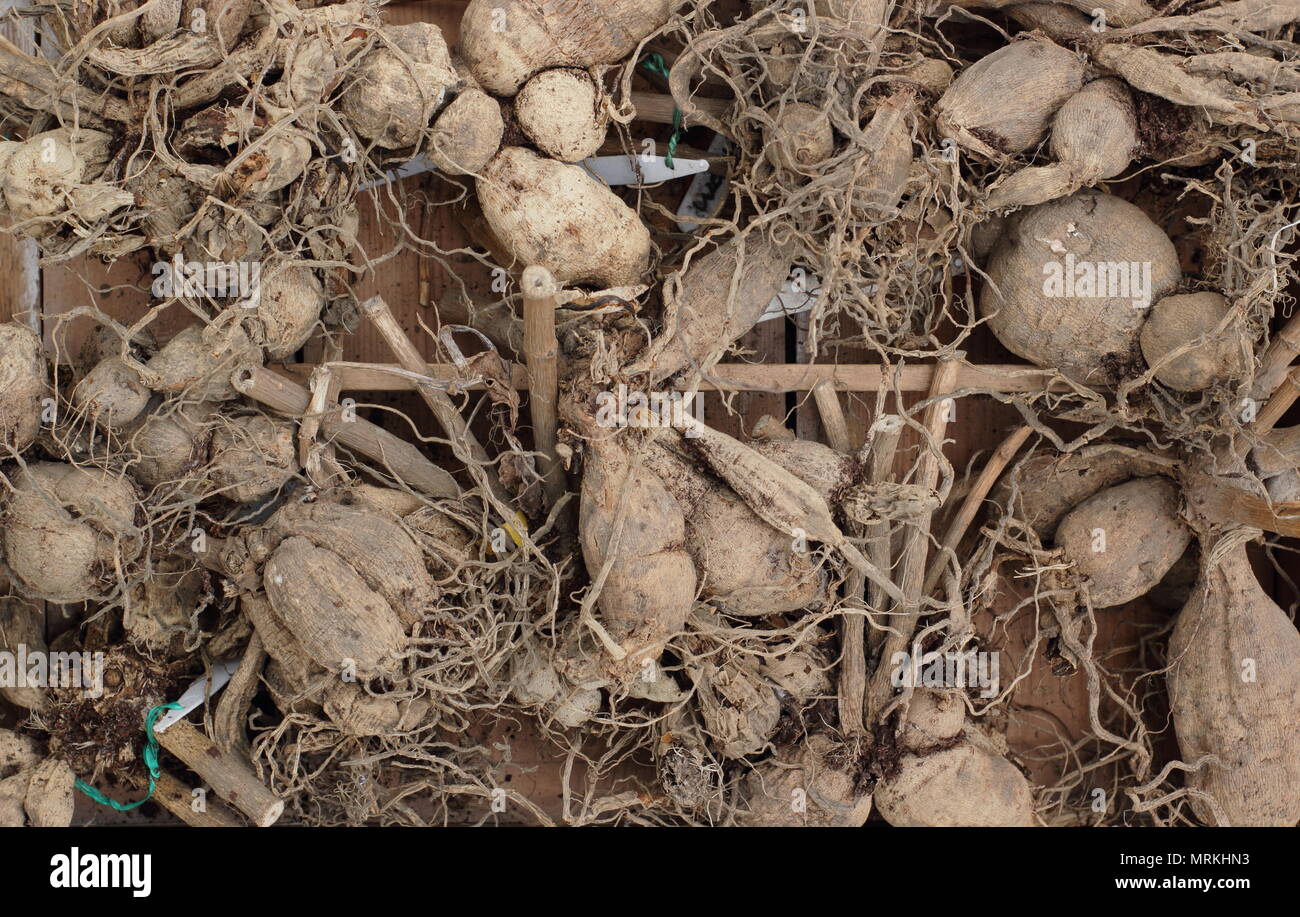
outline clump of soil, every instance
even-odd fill
[[[169,701],[180,691],[182,678],[174,666],[166,667],[150,662],[129,649],[119,646],[102,653],[102,669],[91,652],[83,656],[85,687],[60,687],[51,691],[53,699],[46,722],[50,732],[49,752],[66,760],[78,776],[92,783],[104,773],[122,782],[144,781],[148,774],[141,757],[145,742],[145,717],[151,708]]]
[[[1189,147],[1189,136],[1194,134],[1195,121],[1187,109],[1173,104],[1159,97],[1134,90],[1134,96],[1142,155],[1157,161],[1174,158],[1187,152]]]

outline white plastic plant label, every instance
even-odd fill
[[[709,164],[707,160],[675,158],[672,167],[668,167],[663,156],[637,157],[635,162],[627,155],[591,156],[578,164],[591,175],[611,186],[623,185],[652,184],[674,179],[695,176],[708,172]],[[434,170],[434,165],[423,153],[386,172],[382,178],[363,183],[358,190],[364,191]]]
[[[722,197],[728,184],[724,175],[714,173],[704,172],[694,177],[677,211],[679,229],[684,232],[693,232],[699,225],[692,220],[711,216],[718,211]],[[724,155],[728,148],[728,141],[720,135],[715,134],[708,148],[709,155]]]
[[[212,688],[207,690],[208,676],[202,676],[191,684],[176,701],[181,706],[177,709],[168,710],[157,722],[154,727],[154,733],[160,733],[166,730],[169,726],[182,719],[203,703],[207,696],[214,696],[225,687],[242,661],[242,657],[215,665],[211,670]]]
[[[794,267],[779,293],[772,299],[759,319],[760,323],[774,319],[788,317],[811,310],[820,298],[821,278],[801,267]]]
[[[632,157],[625,155],[591,157],[579,163],[590,174],[611,186],[623,185],[652,184],[674,179],[698,175],[707,172],[709,165],[707,160],[675,158],[671,169],[666,163],[665,157],[656,155]]]

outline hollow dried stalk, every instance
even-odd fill
[[[913,523],[906,536],[900,559],[900,580],[901,600],[896,600],[894,616],[891,621],[892,629],[887,636],[869,689],[871,696],[868,706],[875,717],[887,714],[887,705],[893,691],[891,657],[905,649],[911,640],[920,614],[930,534],[931,517],[927,515]],[[934,450],[941,448],[949,418],[949,404],[947,400],[935,400],[926,410],[925,425],[930,445],[919,459],[915,483],[931,489],[937,485],[939,473],[939,457]],[[935,399],[950,391],[958,375],[959,366],[956,360],[944,360],[936,366],[929,397]]]
[[[529,371],[529,405],[536,449],[542,456],[542,478],[548,505],[553,506],[562,499],[566,491],[563,469],[558,460],[557,451],[558,357],[559,347],[556,335],[555,314],[557,303],[558,286],[548,270],[540,266],[529,266],[522,275],[524,317],[524,352]]]
[[[460,489],[451,474],[435,465],[414,445],[363,419],[345,416],[322,418],[322,431],[337,442],[380,463],[396,477],[411,487],[436,498],[460,496]],[[232,373],[232,384],[237,391],[281,413],[300,418],[309,409],[310,395],[303,387],[261,366],[249,366]]]

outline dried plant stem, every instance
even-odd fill
[[[339,389],[337,377],[327,363],[315,369],[310,380],[311,397],[307,412],[299,424],[298,443],[298,460],[311,480],[319,486],[324,486],[327,478],[340,474],[342,469],[334,459],[332,444],[318,444],[316,440],[322,418],[332,405],[336,403]]]
[[[923,594],[928,595],[934,590],[949,556],[954,556],[957,547],[980,508],[983,501],[1010,461],[1032,432],[1032,428],[1026,425],[1018,428],[993,453],[969,491],[956,517],[952,520],[940,546],[939,552],[931,566],[926,577]]]
[[[509,495],[501,485],[485,451],[447,393],[429,385],[417,384],[416,390],[428,406],[449,439],[453,449],[472,475],[483,478],[491,496],[506,506],[497,508],[508,521],[514,515],[508,511]],[[419,374],[428,364],[398,324],[386,302],[380,297],[373,297],[361,304],[361,309],[380,333],[404,369]]]
[[[1270,395],[1281,385],[1292,362],[1300,352],[1300,311],[1297,311],[1275,335],[1260,361],[1255,380],[1255,396],[1261,399]]]
[[[170,774],[163,772],[157,780],[153,798],[176,817],[193,827],[244,827],[243,823],[232,813],[216,800],[205,800],[202,811],[196,811],[193,807],[194,798],[192,789]]]
[[[865,622],[857,602],[861,599],[865,584],[865,577],[855,570],[850,573],[846,583],[846,599],[854,601],[851,614],[841,614],[841,654],[838,683],[838,707],[841,730],[846,737],[863,734],[865,730],[864,707],[867,682],[866,652],[864,638]]]
[[[760,391],[772,394],[811,391],[822,381],[842,392],[868,392],[879,391],[924,392],[930,390],[934,369],[931,365],[913,365],[886,369],[874,364],[756,364],[726,363],[714,365],[707,377],[700,380],[697,388],[708,391]],[[411,391],[428,382],[459,383],[466,391],[484,387],[480,384],[463,380],[463,371],[451,364],[426,364],[414,373],[392,364],[335,363],[332,368],[342,376],[341,389],[347,391]],[[1068,383],[1052,382],[1053,374],[1032,366],[1009,364],[966,365],[959,367],[953,389],[975,388],[992,392],[1068,392]],[[525,367],[516,367],[510,384],[519,391],[528,389],[528,374]],[[316,364],[288,364],[285,369],[304,381],[309,378]],[[688,383],[679,383],[678,388],[688,388]]]
[[[912,638],[920,613],[929,543],[931,516],[927,515],[913,523],[907,533],[901,555],[900,589],[904,599],[895,605],[894,628],[887,636],[870,687],[871,696],[869,707],[875,715],[883,716],[893,691],[890,660],[894,654],[904,650]],[[948,423],[949,405],[945,399],[933,402],[926,410],[925,425],[929,440],[919,460],[915,484],[932,489],[937,485],[939,472],[939,457],[934,451],[941,448]],[[958,376],[959,365],[956,360],[946,359],[937,364],[929,393],[932,399],[951,391],[953,383]]]
[[[847,421],[835,391],[829,381],[823,380],[815,385],[812,392],[818,408],[827,442],[832,448],[842,452],[850,452],[852,449]]]
[[[900,416],[889,414],[879,416],[872,426],[868,440],[869,458],[868,482],[873,484],[890,482],[894,476],[894,462],[898,444],[904,424]],[[888,571],[892,568],[889,522],[881,522],[865,527],[869,559],[879,568]],[[876,584],[869,584],[866,603],[870,609],[879,610],[887,607],[886,595]],[[876,722],[876,711],[871,707],[872,697],[864,684],[863,703],[865,710],[864,724]],[[872,656],[876,655],[887,631],[872,629],[869,649]]]
[[[283,813],[284,801],[276,797],[258,778],[251,767],[233,755],[222,751],[205,735],[185,720],[180,720],[163,731],[157,733],[160,745],[178,758],[210,785],[215,793],[243,812],[259,827],[266,827],[275,823]]]
[[[542,477],[548,505],[553,507],[562,499],[567,489],[562,467],[557,456],[558,350],[555,321],[558,287],[552,276],[543,266],[529,266],[522,275],[524,321],[524,350],[530,378],[529,401],[536,450],[542,454]]]
[[[838,701],[841,729],[845,736],[863,732],[863,705],[866,680],[866,662],[864,640],[865,622],[858,604],[864,596],[866,579],[860,571],[853,570],[846,581],[845,612],[840,617],[841,657],[838,684]],[[851,449],[846,418],[837,395],[827,382],[818,384],[813,390],[827,441],[836,451],[847,452]]]
[[[1300,367],[1284,375],[1277,386],[1272,389],[1272,396],[1258,414],[1251,427],[1251,432],[1257,437],[1261,437],[1270,432],[1300,396]]]
[[[449,473],[435,465],[412,444],[361,418],[339,416],[322,418],[322,432],[345,446],[381,463],[395,476],[411,487],[434,497],[443,498],[460,496],[460,488]],[[283,414],[299,418],[308,411],[310,394],[299,385],[261,366],[249,366],[232,373],[232,385],[243,394]]]
[[[1184,491],[1195,504],[1197,512],[1203,517],[1227,524],[1235,523],[1290,537],[1300,537],[1300,502],[1273,503],[1269,499],[1246,491],[1220,478],[1192,472],[1184,482]]]
[[[250,758],[246,719],[253,697],[260,685],[260,676],[267,657],[259,635],[254,631],[245,649],[240,664],[217,703],[213,719],[213,736],[215,743],[227,753],[237,754],[246,759]]]

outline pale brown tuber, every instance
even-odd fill
[[[521,128],[538,149],[547,155],[562,162],[576,162],[594,155],[604,141],[607,129],[607,119],[600,90],[585,71],[568,68],[559,68],[538,73],[525,84],[515,99],[515,114]]]

